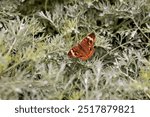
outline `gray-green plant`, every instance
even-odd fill
[[[150,61],[149,57],[150,41],[150,0],[67,0],[69,1],[58,0],[54,1],[50,0],[15,0],[11,1],[7,0],[1,0],[0,9],[0,99],[53,99],[80,100],[89,99],[93,100],[110,99],[150,99]],[[81,61],[80,59],[70,58],[67,55],[68,51],[75,45],[81,41],[85,36],[93,31],[96,35],[95,52],[91,58],[86,61]]]

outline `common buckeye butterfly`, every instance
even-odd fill
[[[77,43],[79,44],[75,46],[68,52],[68,56],[71,58],[78,58],[84,61],[90,58],[94,53],[95,49],[94,48],[94,44],[96,40],[95,34],[93,33],[92,33],[88,35],[79,43]]]

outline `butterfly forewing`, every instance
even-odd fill
[[[81,49],[81,48],[78,47],[80,46],[77,46],[73,47],[68,53],[68,55],[70,58],[75,57],[73,58],[78,58],[83,57],[81,56],[85,54],[84,53]]]
[[[95,39],[95,35],[96,34],[92,33],[90,34],[81,41],[80,45],[82,46],[83,50],[83,52],[84,50],[87,55],[92,49],[93,48],[94,48]]]

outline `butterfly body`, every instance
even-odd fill
[[[95,35],[96,34],[92,33],[90,34],[84,38],[81,42],[82,43],[80,43],[72,48],[68,53],[68,56],[71,58],[78,58],[84,61],[88,59],[93,55],[95,50],[94,49],[94,44],[96,40]]]

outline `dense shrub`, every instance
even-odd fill
[[[55,2],[52,0],[0,0],[0,11],[0,99],[150,99],[150,62],[149,58],[150,46],[150,4],[149,0],[82,0],[56,0]],[[77,43],[79,43],[83,37],[92,32],[96,34],[95,52],[92,57],[86,61],[82,61],[78,59],[72,59],[67,56],[68,51]]]

